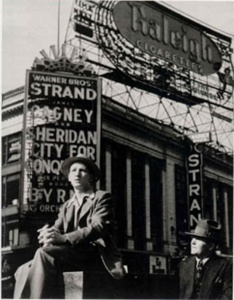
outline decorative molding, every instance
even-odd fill
[[[70,73],[81,76],[81,75],[88,76],[92,76],[96,75],[92,65],[87,62],[86,50],[85,52],[84,48],[82,53],[79,53],[78,48],[72,45],[68,44],[63,44],[61,48],[61,53],[56,49],[55,45],[50,45],[50,51],[53,57],[50,57],[45,50],[41,50],[40,53],[43,58],[35,58],[33,63],[32,70],[37,71],[55,72]]]

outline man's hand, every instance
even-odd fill
[[[46,244],[50,244],[54,245],[58,244],[62,244],[66,243],[66,236],[60,233],[56,228],[52,227],[48,229],[46,235],[45,233],[44,239],[46,240]]]
[[[44,245],[45,243],[45,236],[47,233],[47,232],[49,225],[47,224],[45,225],[41,228],[36,231],[39,233],[38,238],[39,244],[40,244]]]
[[[39,233],[38,239],[39,243],[43,245],[44,246],[59,244],[62,244],[66,243],[66,236],[62,234],[54,227],[50,227],[50,229],[48,225],[46,225],[36,231],[40,232]]]

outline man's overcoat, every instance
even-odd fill
[[[74,207],[72,204],[73,199],[68,200],[62,207],[54,226],[63,233],[67,233],[69,240],[74,247],[85,242],[91,242],[97,245],[104,265],[108,271],[114,278],[119,279],[123,277],[124,273],[120,252],[118,250],[115,244],[113,236],[113,211],[112,198],[110,193],[102,190],[98,190],[88,197],[85,197],[83,204],[78,212],[77,225],[75,231],[74,228],[70,229],[73,225]]]
[[[203,268],[205,268],[201,286],[200,295],[199,299],[232,299],[232,264],[228,259],[219,257],[215,255],[214,257],[210,258]],[[195,275],[196,261],[195,256],[185,258],[181,263],[180,270],[180,299],[193,299],[193,294]]]

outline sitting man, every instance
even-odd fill
[[[218,243],[221,226],[219,222],[203,219],[198,222],[194,232],[186,232],[186,234],[192,237],[191,244],[191,253],[193,256],[185,258],[181,263],[180,270],[180,299],[232,299],[232,264],[228,259],[217,256],[215,252]]]
[[[14,298],[43,299],[55,299],[64,298],[64,294],[63,271],[78,270],[95,270],[97,267],[97,260],[101,261],[100,266],[116,279],[121,279],[124,275],[124,269],[122,263],[121,256],[115,245],[112,234],[113,230],[113,221],[112,200],[110,192],[94,189],[94,185],[100,176],[100,171],[96,164],[91,160],[83,155],[66,159],[63,163],[61,169],[62,173],[68,178],[74,189],[74,196],[69,200],[63,204],[57,219],[52,227],[45,226],[39,230],[38,240],[42,247],[37,250],[32,261],[21,266],[17,271],[15,275],[16,281],[14,293]]]

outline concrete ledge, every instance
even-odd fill
[[[83,272],[64,272],[63,274],[65,286],[65,299],[83,299]]]
[[[110,274],[106,272],[90,272],[84,271],[86,272],[63,272],[65,287],[65,299],[116,299],[115,283],[118,281],[112,278]]]
[[[161,275],[155,274],[142,274],[138,275],[134,274],[127,274],[125,278],[121,280],[116,280],[107,273],[101,272],[68,272],[64,273],[65,287],[65,299],[178,299],[178,278],[174,276]]]

